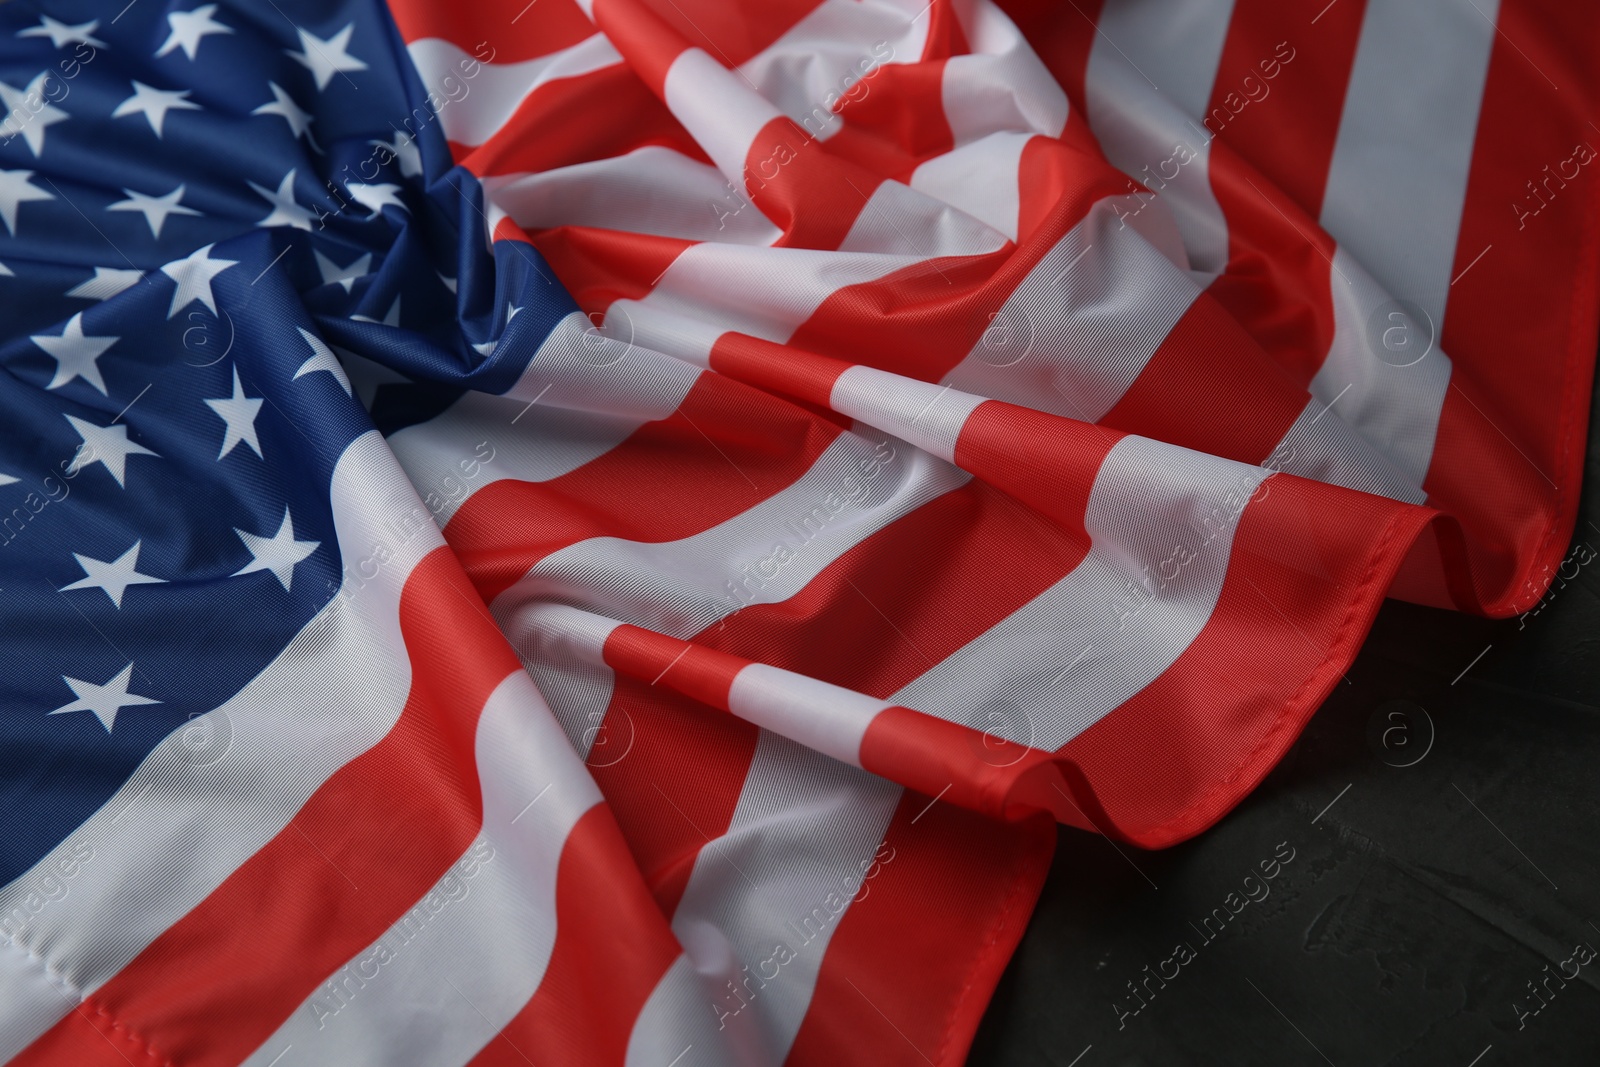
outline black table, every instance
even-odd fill
[[[969,1061],[974,1067],[1188,1065],[1447,1065],[1600,1065],[1600,958],[1583,959],[1600,946],[1600,455],[1600,434],[1591,429],[1584,501],[1565,574],[1531,617],[1496,622],[1395,602],[1386,603],[1356,663],[1279,767],[1237,810],[1200,838],[1160,853],[1135,852],[1079,831],[1062,829],[1051,873],[1027,932],[983,1020]],[[1293,850],[1267,882],[1258,865]]]

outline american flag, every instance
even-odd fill
[[[1569,0],[496,0],[12,1],[0,21],[0,1060],[17,1065],[958,1064],[1039,892],[1060,823],[1141,848],[1174,844],[1215,823],[1272,769],[1351,660],[1384,596],[1505,617],[1537,603],[1571,536],[1597,330],[1596,13]]]

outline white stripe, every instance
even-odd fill
[[[515,607],[516,628],[507,627],[502,618],[502,629],[548,702],[579,758],[587,760],[605,725],[615,683],[614,671],[604,663],[603,650],[606,639],[620,622],[563,605],[529,603]],[[611,754],[625,752],[631,744],[631,723],[617,731],[617,747],[599,760],[602,765],[611,762]],[[508,601],[502,610],[512,611]]]
[[[0,940],[0,1003],[4,1012],[4,1026],[0,1026],[0,1058],[8,1060],[78,1005],[81,997],[72,989],[64,985],[51,965],[22,945],[12,941]]]
[[[782,232],[741,196],[733,192],[719,170],[670,148],[651,145],[620,155],[537,173],[493,176],[480,179],[487,199],[525,229],[533,231],[561,226],[586,226],[642,234],[744,245],[770,245]]]
[[[823,0],[779,39],[737,68],[757,92],[818,140],[828,140],[848,119],[848,109],[874,92],[873,78],[885,64],[913,64],[921,61],[930,19],[913,17],[925,8],[924,0]],[[837,102],[842,96],[844,116],[833,114]]]
[[[1354,410],[1345,411],[1345,403],[1356,390],[1352,389],[1330,406],[1312,396],[1264,465],[1276,470],[1410,503],[1423,503],[1427,498],[1415,478],[1389,455],[1360,435],[1344,419],[1345,415],[1356,416]],[[1361,411],[1360,416],[1364,418],[1370,413]]]
[[[1211,135],[1203,125],[1232,13],[1232,0],[1191,0],[1178,6],[1158,0],[1109,0],[1101,14],[1086,71],[1086,113],[1095,136],[1111,163],[1159,194],[1147,211],[1170,211],[1183,236],[1190,266],[1205,283],[1225,268],[1228,256],[1228,224],[1210,186],[1208,164]],[[1196,154],[1188,163],[1165,165],[1181,144]]]
[[[875,438],[845,432],[827,447],[810,469],[793,483],[726,521],[680,540],[650,543],[607,537],[590,538],[552,553],[534,565],[519,582],[495,598],[492,609],[517,648],[525,626],[519,616],[523,605],[546,602],[567,604],[676,637],[686,638],[747,605],[786,601],[853,547],[918,507],[968,482],[970,475],[900,441],[888,440],[889,458],[875,448]]]
[[[1165,216],[1149,208],[1125,219],[1140,206],[1132,197],[1102,199],[1041,259],[995,313],[972,351],[943,380],[963,391],[1089,422],[1098,421],[1120,400],[1201,291],[1193,277],[1163,253],[1177,253],[1170,232],[1160,232]]]
[[[917,380],[857,364],[839,375],[832,388],[829,405],[835,411],[892,433],[945,462],[953,464],[958,435],[970,414],[985,399],[951,388]]]
[[[873,190],[838,249],[842,253],[864,252],[924,258],[992,253],[1005,246],[1007,236],[956,207],[897,181],[883,181]],[[1015,188],[1015,174],[1010,176],[1011,187]]]
[[[734,1020],[752,1013],[758,1021],[767,1063],[784,1061],[808,1009],[825,952],[882,839],[902,792],[898,785],[762,730],[728,831],[702,848],[673,919],[673,929],[697,968],[710,976],[725,1011],[737,1010]],[[742,983],[752,974],[745,1007],[725,983]],[[778,955],[780,944],[790,956]]]
[[[727,178],[746,194],[751,190],[744,182],[752,144],[763,127],[781,115],[771,103],[756,94],[734,73],[698,47],[686,49],[671,62],[665,78],[664,97],[669,109]]]
[[[736,716],[845,763],[860,767],[860,744],[867,728],[878,713],[890,706],[888,702],[798,673],[752,662],[736,673],[729,690],[729,711]],[[540,603],[522,607],[518,616],[529,637],[529,656],[542,660],[555,655],[570,666],[585,665],[603,667],[605,641],[621,622],[562,604]]]
[[[842,762],[860,767],[860,745],[869,723],[890,703],[797,673],[755,663],[739,671],[731,686],[728,700],[731,713]]]
[[[1439,415],[1451,376],[1451,360],[1437,345],[1437,339],[1418,340],[1419,329],[1409,310],[1396,303],[1343,246],[1335,250],[1330,285],[1336,330],[1326,357],[1310,385],[1313,396],[1324,404],[1334,403],[1335,412],[1403,472],[1411,484],[1420,487],[1430,466]],[[1410,331],[1409,345],[1384,349],[1383,336],[1391,330]],[[1415,350],[1424,353],[1416,363],[1407,363],[1415,346],[1432,344]],[[1421,337],[1431,332],[1422,326]]]
[[[857,544],[930,500],[965,484],[970,475],[889,437],[894,452],[887,463],[873,443],[884,439],[849,432],[835,441],[804,476],[765,501],[723,523],[679,541],[655,544],[605,537],[579,542],[544,559],[490,605],[497,621],[543,691],[580,755],[588,757],[611,701],[614,675],[597,654],[611,628],[590,613],[686,639],[750,604],[777,603],[790,598]],[[781,563],[774,550],[781,541],[793,555]],[[552,603],[585,609],[573,615],[553,610]],[[618,752],[626,748],[626,737],[617,737]]]
[[[576,311],[556,324],[516,384],[503,397],[470,391],[435,419],[395,432],[388,443],[442,525],[476,492],[502,478],[543,482],[567,474],[611,450],[646,423],[669,417],[702,372],[678,360],[602,334]]]
[[[968,1],[954,5],[971,52],[950,57],[945,64],[941,88],[943,108],[957,147],[1000,131],[1035,133],[1050,138],[1059,137],[1067,122],[1069,106],[1066,94],[1013,23],[991,0]]]
[[[486,142],[509,121],[523,102],[537,87],[619,64],[623,59],[604,36],[598,33],[566,49],[515,63],[484,63],[451,42],[434,37],[411,42],[406,48],[425,89],[443,102],[435,113],[447,139],[462,145],[477,146]]]
[[[1110,450],[1096,478],[1084,516],[1092,547],[1073,572],[896,694],[895,702],[1023,744],[1054,751],[1144,688],[1178,658],[1210,618],[1227,570],[1238,513],[1269,472],[1139,437],[1126,437]],[[1170,562],[1177,547],[1186,550],[1188,562]]]
[[[851,253],[795,248],[764,248],[703,244],[687,247],[666,270],[651,292],[641,300],[617,300],[608,308],[604,331],[705,367],[716,339],[726,332],[739,332],[783,344],[836,290],[873,281],[922,261],[921,256]]]
[[[1367,5],[1323,202],[1321,225],[1340,242],[1330,279],[1336,335],[1310,390],[1323,403],[1336,402],[1340,416],[1389,458],[1419,487],[1427,475],[1452,366],[1437,344],[1443,323],[1498,5],[1494,0],[1468,0],[1422,7],[1399,0],[1373,0]],[[1390,334],[1406,339],[1405,347],[1387,344]],[[1411,364],[1412,351],[1427,352]]]
[[[762,1067],[777,1063],[766,1050],[756,1011],[750,1010],[719,1018],[711,1008],[720,994],[725,996],[731,959],[731,950],[723,953],[728,960],[718,959],[712,942],[712,962],[702,974],[687,955],[680,955],[652,991],[633,1026],[625,1058],[625,1067]]]
[[[573,546],[536,565],[524,581],[495,600],[494,612],[516,647],[532,661],[578,660],[599,655],[608,625],[549,604],[574,604],[679,638],[691,636],[745,602],[725,591],[754,553],[762,585],[746,584],[756,603],[789,599],[846,550],[926,500],[965,482],[967,475],[897,441],[896,459],[871,477],[865,473],[878,465],[871,441],[849,433],[833,444],[805,476],[766,502],[703,534],[665,545],[637,545],[605,537]],[[729,1030],[760,1022],[759,1043],[772,1063],[781,1061],[810,1002],[817,969],[837,919],[829,891],[852,895],[899,798],[898,787],[763,730],[729,833],[701,852],[673,925],[694,963],[723,991],[744,965],[759,966],[774,950],[766,941],[792,920],[804,931],[787,942],[796,954]],[[710,1036],[703,1019],[671,1010],[699,990],[679,966],[657,988],[635,1030],[629,1057],[672,1047],[669,1058],[698,1040],[722,1042],[727,1035]],[[774,537],[797,542],[792,530],[831,494],[859,497],[859,502],[825,523],[767,578],[760,561],[769,560]],[[801,712],[794,698],[758,675],[737,692],[743,710],[781,722]],[[847,749],[843,734],[865,727],[868,698],[860,698],[840,709],[831,725],[813,725]],[[609,691],[597,691],[579,705],[584,720],[555,703],[571,737],[586,728],[589,714],[608,705]],[[825,922],[816,922],[815,908],[825,908]]]
[[[917,167],[909,181],[912,188],[978,219],[1013,242],[1018,238],[1020,204],[1019,175],[1022,151],[1033,134],[1003,131],[992,133],[928,160]]]
[[[459,1064],[467,1061],[528,1003],[543,979],[557,936],[557,871],[568,836],[579,818],[603,798],[570,749],[548,707],[525,673],[518,671],[504,679],[486,701],[476,734],[475,752],[483,799],[483,827],[473,844],[404,917],[332,975],[244,1062],[251,1067],[265,1067],[292,1045],[294,1063],[337,1063],[343,1065]],[[436,1014],[416,1011],[421,1004],[446,1005],[451,1024],[442,1027]]]
[[[1067,738],[1051,736],[1065,723],[1076,732],[1148,683],[1187,647],[1211,613],[1226,569],[1234,519],[1228,493],[1240,508],[1266,475],[1264,470],[1130,437],[1113,449],[1096,483],[1086,518],[1095,546],[1073,576],[894,696],[894,700],[1026,742],[1055,748]],[[794,954],[731,1021],[759,1020],[762,1059],[782,1061],[809,1006],[822,953],[809,954],[836,929],[840,882],[851,893],[899,798],[899,788],[763,730],[730,830],[701,851],[673,925],[691,960],[712,985],[745,979],[745,967],[771,975],[778,942]],[[660,985],[637,1025],[631,1048],[670,1056],[699,1041],[709,1056],[726,1033],[675,1010],[704,992],[679,966]],[[1162,590],[1160,606],[1137,613],[1117,611],[1126,604],[1119,579],[1146,564],[1158,569],[1171,541],[1207,528],[1206,517],[1218,506],[1229,509],[1212,537]],[[1093,678],[1081,699],[1051,702],[1047,677],[1036,677],[1041,662],[1060,673],[1049,654],[1069,646],[1062,633],[1076,630],[1107,642],[1085,669]],[[799,692],[783,692],[793,678],[770,668],[746,668],[734,682],[737,697],[746,676],[770,698],[782,693],[782,707],[772,724],[807,730]],[[998,702],[1050,712],[1040,729],[1009,729],[981,716]],[[861,731],[884,703],[859,696],[855,704],[837,711],[836,733]],[[1010,677],[1025,677],[1044,700],[1007,690]],[[994,639],[1005,628],[1048,635],[1046,641],[1022,642],[1015,631]],[[581,642],[593,656],[604,639],[597,629]],[[972,675],[988,683],[954,693]],[[1154,506],[1145,492],[1150,485],[1163,486]],[[720,1011],[729,1011],[740,1003],[730,992]],[[999,669],[982,663],[1004,657]]]
[[[1453,0],[1419,5],[1411,0],[1368,0],[1323,199],[1320,223],[1391,295],[1416,302],[1431,316],[1436,329],[1443,319],[1489,59],[1495,35],[1498,0]]]
[[[408,697],[412,671],[398,623],[400,590],[419,560],[443,542],[381,437],[374,430],[352,442],[337,462],[331,483],[333,518],[346,571],[382,543],[391,555],[370,580],[347,577],[340,593],[296,635],[283,652],[233,698],[198,721],[231,740],[222,756],[193,750],[193,729],[178,730],[159,743],[111,800],[24,875],[0,892],[0,916],[19,904],[40,876],[58,868],[79,842],[94,850],[94,858],[81,866],[66,898],[35,915],[18,940],[47,962],[56,980],[84,996],[96,990],[282,830],[315,790],[340,768],[381,740],[396,722]],[[0,968],[0,1004],[36,1004],[29,1019],[11,1018],[0,1037],[0,1060],[13,1056],[53,1023],[36,988],[37,974]],[[424,520],[408,538],[396,537],[392,523],[403,515]],[[75,1006],[54,991],[57,1019]]]

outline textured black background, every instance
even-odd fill
[[[1063,828],[1048,881],[1024,938],[983,1020],[969,1060],[972,1067],[1125,1067],[1186,1064],[1498,1067],[1508,1064],[1600,1065],[1600,957],[1549,998],[1548,1007],[1520,1022],[1513,1003],[1538,1007],[1525,983],[1554,971],[1580,941],[1600,949],[1600,556],[1554,587],[1531,618],[1496,622],[1391,601],[1385,604],[1359,658],[1285,759],[1256,792],[1213,830],[1159,854],[1122,849],[1101,838]],[[1206,942],[1192,928],[1285,840],[1296,852],[1259,903],[1248,903],[1216,939]],[[1167,958],[1183,940],[1197,956],[1120,1028],[1116,1005],[1139,1007],[1125,985]],[[1592,426],[1585,489],[1573,545],[1600,547],[1600,437]]]

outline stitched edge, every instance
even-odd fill
[[[56,992],[73,1001],[72,1009],[45,1030],[46,1035],[72,1013],[79,1014],[102,1037],[117,1047],[118,1043],[94,1021],[95,1016],[105,1019],[110,1030],[121,1037],[122,1043],[142,1058],[154,1062],[162,1067],[174,1067],[170,1058],[162,1054],[143,1036],[114,1018],[104,1006],[91,1003],[88,997],[54,969],[50,962],[34,949],[17,938],[9,938],[0,943],[18,952],[38,967],[43,978]],[[40,1038],[36,1037],[27,1048]]]

